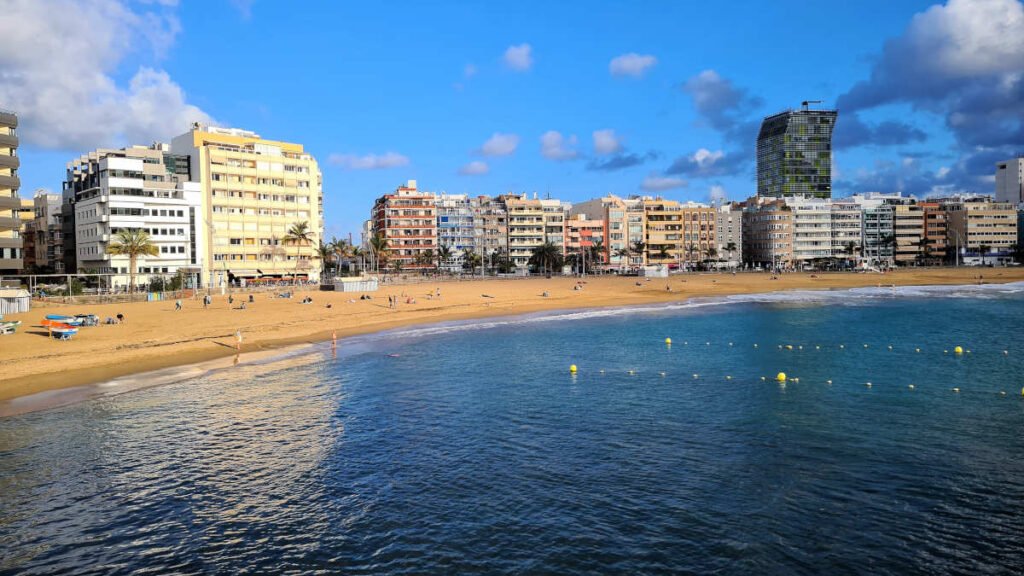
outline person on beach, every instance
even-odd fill
[[[177,299],[175,303],[175,310],[177,311],[181,311],[182,309],[182,301],[181,299]]]
[[[124,323],[125,319],[125,318],[124,314],[120,313],[119,312],[116,316],[118,323],[119,324],[120,324]]]
[[[209,307],[212,303],[212,299],[211,295],[207,294],[208,295],[205,295],[203,300],[204,308],[205,309]]]
[[[240,329],[238,329],[235,334],[236,338],[236,350],[240,350],[243,341],[243,337]]]

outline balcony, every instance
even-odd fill
[[[20,179],[16,176],[0,175],[0,188],[16,189],[20,188]]]
[[[5,195],[0,195],[0,210],[21,210],[21,199],[16,195],[11,196]]]
[[[0,126],[5,126],[11,128],[17,128],[18,124],[18,120],[17,115],[11,112],[0,110]]]
[[[17,156],[9,155],[0,155],[0,168],[17,169],[20,165],[20,160]]]
[[[0,230],[19,230],[21,222],[19,218],[9,217],[4,217],[0,216]],[[20,239],[19,241],[19,247],[20,245]]]
[[[19,144],[19,140],[17,136],[13,134],[0,134],[0,147],[17,148]]]

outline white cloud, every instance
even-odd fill
[[[686,180],[674,177],[668,177],[651,175],[643,179],[641,186],[642,190],[656,192],[685,187],[689,184]]]
[[[474,76],[478,73],[478,68],[473,64],[466,64],[463,71],[463,76],[468,79]]]
[[[612,154],[621,151],[622,147],[621,140],[612,129],[597,130],[593,132],[593,143],[595,152],[599,154]]]
[[[341,166],[348,170],[363,170],[386,169],[405,166],[410,163],[409,158],[401,154],[390,151],[380,155],[374,154],[369,154],[361,156],[350,154],[331,154],[328,158],[329,163]]]
[[[510,69],[518,71],[528,71],[533,65],[532,48],[529,44],[525,43],[515,46],[511,46],[507,48],[504,54],[504,62]]]
[[[575,135],[566,138],[560,133],[556,131],[548,131],[541,136],[541,152],[544,157],[554,160],[568,160],[575,159],[578,155],[577,151],[574,149],[577,144],[577,139]]]
[[[720,185],[712,185],[709,191],[709,200],[714,203],[721,203],[727,201],[727,193],[724,187]]]
[[[616,57],[611,60],[609,66],[610,73],[614,76],[626,76],[639,77],[643,76],[646,71],[657,63],[657,59],[651,55],[642,55],[635,53],[628,53]]]
[[[494,133],[483,145],[480,150],[480,153],[486,156],[504,156],[514,154],[519,142],[519,137],[514,134]]]
[[[10,0],[3,3],[0,34],[0,100],[4,107],[18,111],[21,138],[28,144],[45,148],[80,151],[105,146],[148,143],[154,140],[167,139],[186,131],[192,121],[211,122],[209,115],[187,101],[184,91],[165,71],[149,66],[139,66],[125,86],[115,79],[123,60],[142,61],[159,59],[173,44],[181,26],[168,3],[141,8],[116,0]]]
[[[489,172],[489,167],[484,161],[473,161],[461,166],[458,172],[461,175],[481,175]]]
[[[724,152],[720,150],[716,151],[711,151],[704,148],[700,148],[691,156],[691,160],[700,168],[707,168],[711,166],[720,159],[724,157]]]

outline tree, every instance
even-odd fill
[[[471,272],[482,263],[482,257],[470,248],[466,247],[463,251],[462,261],[463,259],[462,269]]]
[[[717,258],[718,254],[717,249],[712,246],[707,248],[705,252],[706,256],[708,260],[713,260]]]
[[[326,244],[321,240],[318,244],[316,251],[317,255],[324,264],[323,268],[323,272],[326,273],[330,271],[329,263],[334,259],[336,254],[335,247],[333,242]],[[338,268],[335,262],[335,270]]]
[[[284,241],[300,247],[311,245],[315,238],[314,232],[310,229],[307,221],[294,222],[283,238]],[[301,253],[296,256],[296,263],[294,280],[297,284],[297,277],[300,263],[303,259]]]
[[[979,247],[979,252],[982,258],[982,264],[983,266],[987,265],[986,258],[987,254],[991,252],[991,246],[987,244],[980,244]]]
[[[667,246],[663,245],[658,248],[658,259],[663,261],[671,258],[671,255]]]
[[[390,256],[390,249],[388,240],[378,233],[373,235],[369,241],[369,245],[374,257],[376,270],[379,273],[381,263],[387,263]]]
[[[130,292],[134,292],[138,258],[142,256],[157,256],[159,252],[157,247],[151,241],[147,231],[140,229],[126,229],[119,230],[115,236],[115,241],[107,246],[107,252],[113,255],[129,256]]]
[[[434,250],[427,249],[417,253],[414,259],[414,264],[417,266],[428,269],[435,264]]]
[[[588,258],[592,264],[592,266],[599,263],[603,263],[605,260],[605,247],[602,239],[598,238],[597,240],[593,241],[591,246],[588,249]]]
[[[642,262],[644,261],[643,258],[646,248],[646,244],[640,240],[636,240],[632,245],[630,249],[631,253],[630,256],[636,255],[640,257]]]
[[[561,264],[562,258],[561,251],[559,247],[550,242],[545,242],[536,248],[535,248],[530,258],[529,263],[539,270],[543,268],[546,273],[550,273],[551,269],[558,268]]]
[[[731,241],[725,246],[725,250],[729,253],[729,260],[731,261],[736,250],[737,250],[737,246],[735,242]]]
[[[436,259],[437,267],[440,269],[444,268],[445,265],[449,263],[453,255],[452,251],[448,245],[442,245],[438,247],[436,254]]]
[[[688,261],[693,262],[695,259],[695,255],[699,250],[698,246],[692,243],[685,245],[685,249],[688,255]]]

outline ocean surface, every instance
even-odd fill
[[[410,329],[341,341],[335,354],[328,347],[255,365],[247,363],[176,383],[0,420],[0,574],[455,574],[1020,574],[1024,561],[1024,283],[1004,286],[872,289],[706,299],[672,306],[550,314]]]

